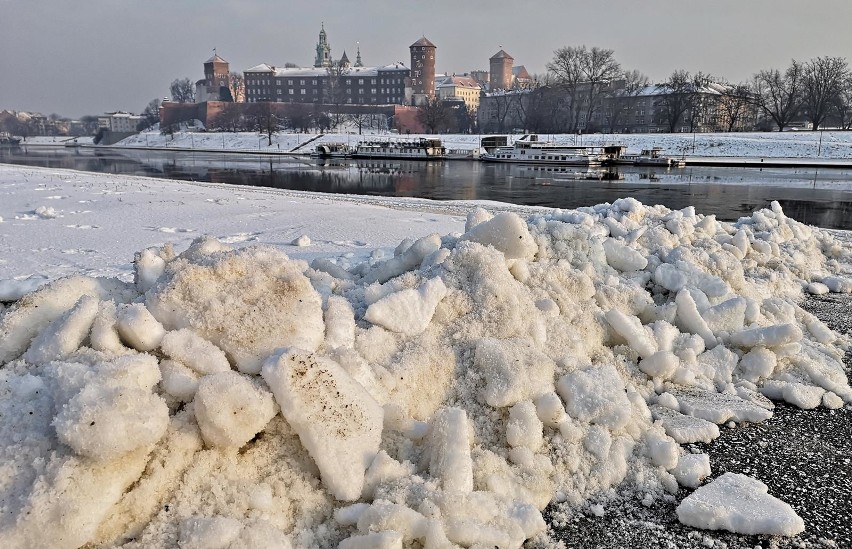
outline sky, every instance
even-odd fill
[[[604,2],[539,0],[535,3],[503,0],[325,0],[321,2],[263,0],[0,0],[0,109],[25,110],[74,117],[117,110],[140,112],[151,99],[167,97],[172,80],[187,77],[194,81],[203,77],[203,62],[211,56],[214,49],[229,62],[232,71],[240,72],[259,63],[312,65],[320,24],[324,24],[335,59],[345,50],[352,61],[359,42],[365,65],[382,65],[401,60],[410,65],[408,46],[424,35],[437,46],[437,71],[459,73],[488,68],[488,59],[502,47],[532,73],[543,73],[556,48],[584,45],[613,49],[624,69],[637,69],[658,82],[677,68],[714,74],[735,82],[746,80],[759,69],[784,67],[792,60],[828,55],[852,58],[852,3],[848,0],[703,0],[609,0]]]

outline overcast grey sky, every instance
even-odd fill
[[[423,34],[437,45],[437,71],[459,72],[488,68],[488,60],[501,46],[532,73],[543,72],[555,49],[570,44],[611,48],[624,68],[641,70],[654,80],[662,80],[676,68],[718,74],[732,81],[743,81],[759,69],[786,66],[792,58],[803,59],[824,55],[852,58],[852,0],[561,0],[315,0],[0,0],[0,109],[31,110],[74,117],[121,109],[139,113],[152,98],[167,96],[170,81],[189,76],[193,81],[203,77],[202,63],[211,56],[214,46],[236,72],[260,63],[311,65],[321,21],[325,26],[335,59],[345,50],[352,61],[357,41],[366,66],[402,60],[408,65],[408,46]]]

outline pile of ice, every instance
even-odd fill
[[[611,204],[530,217],[472,211],[464,235],[432,235],[400,244],[393,256],[351,265],[346,257],[317,260],[309,265],[268,246],[234,249],[213,239],[199,239],[179,255],[168,246],[137,253],[135,283],[78,276],[51,282],[8,306],[0,318],[0,547],[102,545],[211,547],[390,547],[519,546],[529,539],[544,543],[548,533],[541,512],[550,503],[564,517],[617,485],[630,486],[642,504],[673,496],[679,485],[698,489],[677,508],[680,519],[691,526],[794,535],[805,527],[790,507],[772,497],[759,481],[735,475],[701,486],[711,473],[708,455],[690,453],[680,445],[717,438],[720,424],[759,422],[771,417],[774,398],[805,408],[842,406],[852,400],[841,357],[850,343],[796,304],[802,293],[852,292],[852,250],[830,234],[786,218],[777,203],[735,223],[624,199]]]

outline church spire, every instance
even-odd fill
[[[314,67],[328,67],[332,65],[331,53],[331,49],[328,43],[326,31],[324,29],[324,21],[321,25],[321,29],[316,47],[316,54]]]
[[[360,50],[360,45],[357,41],[356,43],[357,49],[356,56],[355,67],[362,67],[363,65]]]

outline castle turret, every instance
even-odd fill
[[[316,46],[316,54],[314,66],[315,68],[324,67],[328,67],[332,65],[331,49],[328,43],[327,35],[324,29],[324,22],[321,26],[318,42]]]
[[[413,103],[418,104],[423,103],[435,94],[435,56],[437,47],[424,36],[419,40],[410,46],[411,62],[411,84],[413,96]]]
[[[510,89],[512,86],[512,74],[513,58],[502,49],[490,58],[490,70],[489,85],[491,90],[504,89]]]

